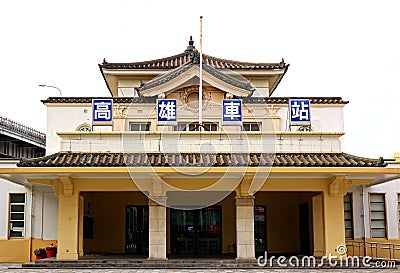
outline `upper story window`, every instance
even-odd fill
[[[9,230],[9,237],[12,238],[20,238],[25,236],[25,213],[26,197],[25,193],[11,193],[9,196],[10,213],[9,222],[10,229]]]
[[[131,122],[130,124],[129,122],[129,127],[130,131],[150,131],[150,127],[151,123],[149,122],[145,122],[141,123],[139,122]]]
[[[178,125],[176,126],[174,126],[174,131],[199,131],[200,129],[199,123],[178,123]],[[202,124],[203,128],[203,131],[219,131],[219,127],[218,123],[206,122]]]
[[[138,97],[138,94],[137,90],[133,87],[118,87],[118,96],[121,97]]]
[[[253,122],[244,122],[242,126],[242,130],[245,131],[262,131],[260,130],[261,128],[261,123]]]
[[[88,132],[92,131],[91,125],[87,123],[84,123],[80,125],[76,128],[76,131],[84,132]]]

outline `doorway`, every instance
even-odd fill
[[[128,206],[126,209],[126,254],[147,254],[149,246],[149,236],[148,238],[149,230],[149,211],[148,206]]]
[[[309,211],[309,204],[307,203],[303,203],[299,205],[299,222],[300,242],[300,253],[303,255],[310,255],[310,227],[309,222],[310,224]]]
[[[206,208],[194,210],[181,210],[171,209],[170,218],[171,246],[171,252],[174,254],[220,254],[222,251],[222,229],[221,224],[222,220],[221,215],[221,206],[214,206]]]
[[[255,250],[256,256],[262,255],[266,251],[267,251],[266,222],[266,207],[264,206],[255,206],[254,209],[254,222]]]

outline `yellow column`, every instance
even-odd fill
[[[324,226],[324,221],[323,214],[324,216],[323,207],[323,199],[322,194],[318,194],[320,195],[314,196],[312,197],[313,219],[313,238],[314,246],[313,255],[317,257],[321,257],[325,255],[325,249]]]
[[[78,235],[79,231],[79,192],[73,192],[73,185],[70,179],[64,179],[64,182],[61,178],[64,190],[59,195],[58,236],[57,260],[77,260],[79,255],[78,254],[79,239]]]
[[[336,251],[337,247],[341,245],[345,245],[345,239],[344,216],[344,210],[343,195],[341,194],[333,195],[325,193],[323,198],[324,204],[325,240],[325,255],[327,256],[330,254],[338,257],[338,253]]]
[[[80,203],[79,204],[79,230],[78,235],[79,233],[79,256],[83,256],[84,255],[83,246],[83,238],[84,218],[84,198],[85,197],[81,196],[79,198]]]
[[[244,260],[251,260],[255,259],[254,231],[254,196],[238,196],[234,199],[236,199],[236,239],[237,255],[237,259]]]

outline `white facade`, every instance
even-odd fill
[[[348,188],[348,193],[352,193],[353,203],[353,216],[354,238],[376,239],[371,236],[371,215],[370,194],[384,194],[386,223],[386,239],[391,240],[396,239],[400,239],[400,234],[399,230],[400,226],[400,214],[399,216],[400,209],[399,205],[400,187],[400,179],[389,181],[380,184],[368,186],[354,186]],[[387,167],[398,167],[400,163],[393,162]]]
[[[323,151],[330,152],[339,152],[343,149],[339,138],[343,135],[344,130],[343,111],[344,104],[311,104],[311,128],[313,133],[323,132],[327,141],[326,145],[321,142],[317,146],[313,147],[305,141],[299,142],[297,136],[291,137],[287,134],[275,142],[277,151],[299,151],[319,152]],[[79,103],[64,103],[60,104],[54,103],[47,104],[48,111],[47,118],[47,141],[46,154],[48,155],[61,151],[69,150],[65,141],[61,144],[61,137],[56,133],[78,131],[81,126],[88,125],[91,127],[92,112],[91,104]],[[258,104],[251,104],[251,112],[244,113],[243,122],[257,122],[261,123],[261,130],[265,132],[271,131],[278,135],[282,132],[296,131],[299,126],[294,126],[290,129],[288,118],[288,105],[278,104],[274,105]],[[114,103],[114,126],[109,130],[118,131],[129,131],[129,122],[148,122],[152,116],[151,131],[172,131],[172,126],[157,127],[154,121],[154,104],[137,104],[131,105]],[[204,121],[218,123],[221,131],[241,131],[240,127],[236,126],[222,126],[220,119],[215,119],[215,113],[220,111],[220,106],[212,105],[203,110]],[[183,108],[178,110],[179,122],[196,122],[193,119],[193,111]],[[113,150],[121,150],[121,144],[113,143]],[[332,140],[332,136],[327,137],[326,133],[336,133],[335,140]],[[103,149],[91,148],[91,151],[105,150]],[[288,147],[296,141],[295,148]],[[315,144],[315,139],[310,139]],[[103,145],[107,145],[103,141]]]
[[[27,238],[49,240],[57,240],[58,220],[58,198],[55,194],[53,188],[40,185],[32,184],[21,185],[0,177],[0,200],[4,200],[4,202],[0,202],[0,239],[9,239],[10,225],[10,194],[25,194],[25,209],[24,213],[25,217],[25,221],[23,236],[22,238]],[[0,163],[0,173],[2,168],[13,166],[15,167],[15,163],[10,164],[4,161]]]

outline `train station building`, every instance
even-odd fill
[[[24,158],[14,167],[1,169],[5,177],[26,185],[39,185],[54,190],[58,207],[51,226],[55,226],[59,260],[76,260],[85,255],[130,255],[158,260],[174,257],[226,256],[244,260],[251,260],[267,251],[272,254],[321,256],[338,253],[338,246],[345,245],[346,238],[344,197],[349,187],[368,184],[398,175],[400,169],[387,167],[383,159],[372,159],[346,153],[341,149],[344,130],[343,108],[349,102],[339,97],[307,97],[303,90],[295,97],[279,97],[279,85],[290,67],[284,60],[268,63],[254,63],[229,60],[200,54],[191,38],[188,46],[179,54],[149,61],[119,63],[104,61],[99,65],[100,73],[110,93],[110,97],[51,97],[42,101],[47,108],[46,157]],[[19,248],[29,248],[27,244]]]

